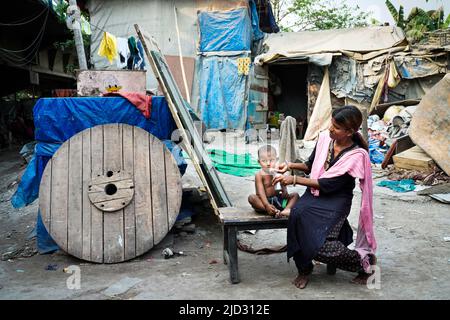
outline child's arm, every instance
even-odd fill
[[[276,214],[278,211],[274,206],[270,204],[267,198],[263,181],[263,176],[259,173],[257,173],[255,177],[255,187],[257,196],[260,198],[266,210],[269,214]]]

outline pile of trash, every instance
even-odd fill
[[[433,186],[441,184],[450,183],[450,178],[441,168],[435,167],[432,173],[427,172],[423,172],[415,170],[407,170],[391,168],[390,172],[387,176],[389,180],[404,180],[409,179],[415,181],[415,185]]]
[[[391,105],[386,111],[382,119],[377,115],[372,115],[368,117],[369,152],[372,163],[378,164],[382,163],[388,150],[395,140],[397,138],[408,135],[409,128],[416,106],[409,106],[407,107],[399,105]]]

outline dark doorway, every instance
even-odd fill
[[[307,84],[308,64],[274,64],[269,67],[269,111],[282,114],[293,117],[297,120],[297,138],[301,139],[306,131],[307,121],[307,107],[308,103]]]

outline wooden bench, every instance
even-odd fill
[[[237,235],[237,231],[242,230],[278,229],[287,228],[288,218],[275,218],[271,216],[257,213],[251,208],[225,207],[223,208],[219,208],[220,220],[223,226],[223,234],[224,238],[223,242],[224,254],[224,263],[229,266],[230,276],[231,283],[235,284],[240,282],[238,270],[238,258]]]

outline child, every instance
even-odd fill
[[[298,193],[288,194],[286,186],[278,188],[272,185],[272,180],[276,174],[277,152],[271,145],[262,146],[258,151],[258,161],[261,166],[261,170],[255,174],[255,180],[256,196],[254,193],[248,197],[248,201],[255,210],[259,212],[264,212],[276,217],[289,216],[290,210],[294,205],[298,198]]]

